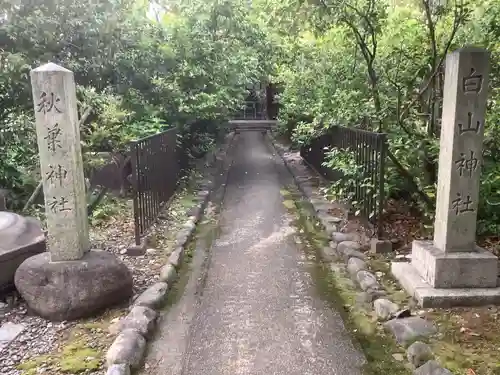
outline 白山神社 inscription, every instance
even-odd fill
[[[481,48],[467,47],[451,53],[447,56],[445,78],[440,141],[436,211],[433,241],[413,241],[411,264],[392,264],[392,272],[405,288],[424,306],[446,306],[476,304],[484,299],[485,303],[500,301],[500,289],[498,285],[498,265],[496,256],[476,245],[476,226],[479,197],[480,176],[483,158],[482,153],[484,133],[489,70],[489,53]]]

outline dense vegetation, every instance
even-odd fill
[[[266,22],[280,46],[276,80],[284,83],[284,90],[280,97],[282,128],[296,143],[305,144],[312,138],[327,131],[331,125],[361,126],[369,130],[387,132],[389,137],[389,159],[387,189],[392,196],[415,202],[427,215],[432,216],[436,190],[442,96],[444,76],[443,63],[447,53],[468,44],[486,47],[492,52],[492,68],[484,154],[485,160],[481,182],[479,233],[496,235],[500,234],[500,93],[499,89],[500,69],[500,0],[478,0],[469,2],[462,0],[434,1],[430,0],[408,1],[358,0],[279,1],[265,1]],[[357,169],[339,152],[332,154],[330,165],[338,165],[355,174]]]
[[[51,61],[72,70],[75,74],[81,116],[89,114],[81,128],[84,151],[121,151],[131,140],[174,126],[179,127],[184,137],[197,154],[209,147],[217,132],[217,125],[242,102],[247,85],[267,79],[265,52],[268,46],[260,29],[254,26],[244,2],[234,1],[168,1],[168,13],[159,3],[152,9],[148,1],[132,0],[38,0],[27,2],[3,0],[0,13],[0,187],[8,189],[11,207],[20,207],[37,185],[37,168],[38,164],[29,73],[30,69]]]
[[[155,2],[154,13],[146,0],[81,1],[77,0],[37,0],[27,3],[14,0],[3,0],[0,13],[0,185],[11,191],[11,203],[18,206],[30,195],[37,183],[37,161],[28,70],[48,61],[56,62],[75,72],[82,114],[92,110],[82,126],[82,137],[85,150],[120,150],[132,139],[177,125],[193,148],[203,152],[213,141],[218,125],[243,101],[246,85],[270,79],[281,86],[279,119],[282,132],[298,144],[305,144],[334,125],[359,126],[389,135],[389,157],[387,188],[391,195],[417,204],[427,216],[432,216],[436,185],[443,81],[443,61],[447,53],[466,44],[484,46],[492,52],[492,69],[481,190],[479,233],[500,233],[500,46],[500,0],[494,0],[417,0],[207,0]],[[355,170],[340,153],[332,153],[331,165],[346,165]]]

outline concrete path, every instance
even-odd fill
[[[160,332],[149,353],[146,373],[152,375],[359,375],[365,359],[354,347],[339,315],[320,298],[308,270],[308,260],[293,240],[294,229],[283,206],[280,189],[293,181],[279,157],[273,155],[262,134],[255,132],[247,132],[236,136],[232,163],[221,215],[222,232],[212,247],[204,279],[201,265],[203,255],[195,255],[191,278],[180,301],[171,308],[160,324]],[[204,280],[200,289],[200,279]]]

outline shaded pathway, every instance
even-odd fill
[[[233,149],[233,164],[230,171],[221,220],[222,232],[211,250],[211,258],[201,296],[194,297],[190,291],[194,285],[192,280],[179,304],[175,306],[160,328],[160,336],[153,345],[148,361],[149,367],[148,374],[169,375],[233,375],[238,374],[261,375],[283,374],[290,375],[358,375],[364,358],[353,346],[339,315],[319,297],[307,269],[307,260],[293,240],[294,229],[290,224],[290,218],[283,207],[280,189],[292,181],[279,156],[273,156],[262,134],[254,131],[237,135]],[[201,276],[195,272],[193,279]],[[190,309],[194,301],[197,305]]]

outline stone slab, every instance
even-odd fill
[[[475,251],[467,252],[456,252],[446,253],[435,247],[431,241],[414,241],[412,247],[412,264],[426,282],[431,286],[435,288],[494,288],[497,286],[498,268],[498,258],[491,253],[481,248],[476,246]]]
[[[406,346],[417,339],[431,336],[437,333],[437,329],[432,322],[420,317],[413,316],[406,318],[389,320],[388,322],[384,323],[384,327],[392,333],[399,344]]]
[[[500,287],[492,288],[454,288],[452,289],[434,288],[424,281],[414,266],[405,262],[393,262],[391,266],[391,271],[393,275],[408,293],[416,299],[420,306],[427,308],[438,308],[461,307],[473,306],[496,305],[500,305]]]
[[[10,322],[6,322],[0,326],[0,352],[15,339],[26,327],[22,324],[18,324]]]

